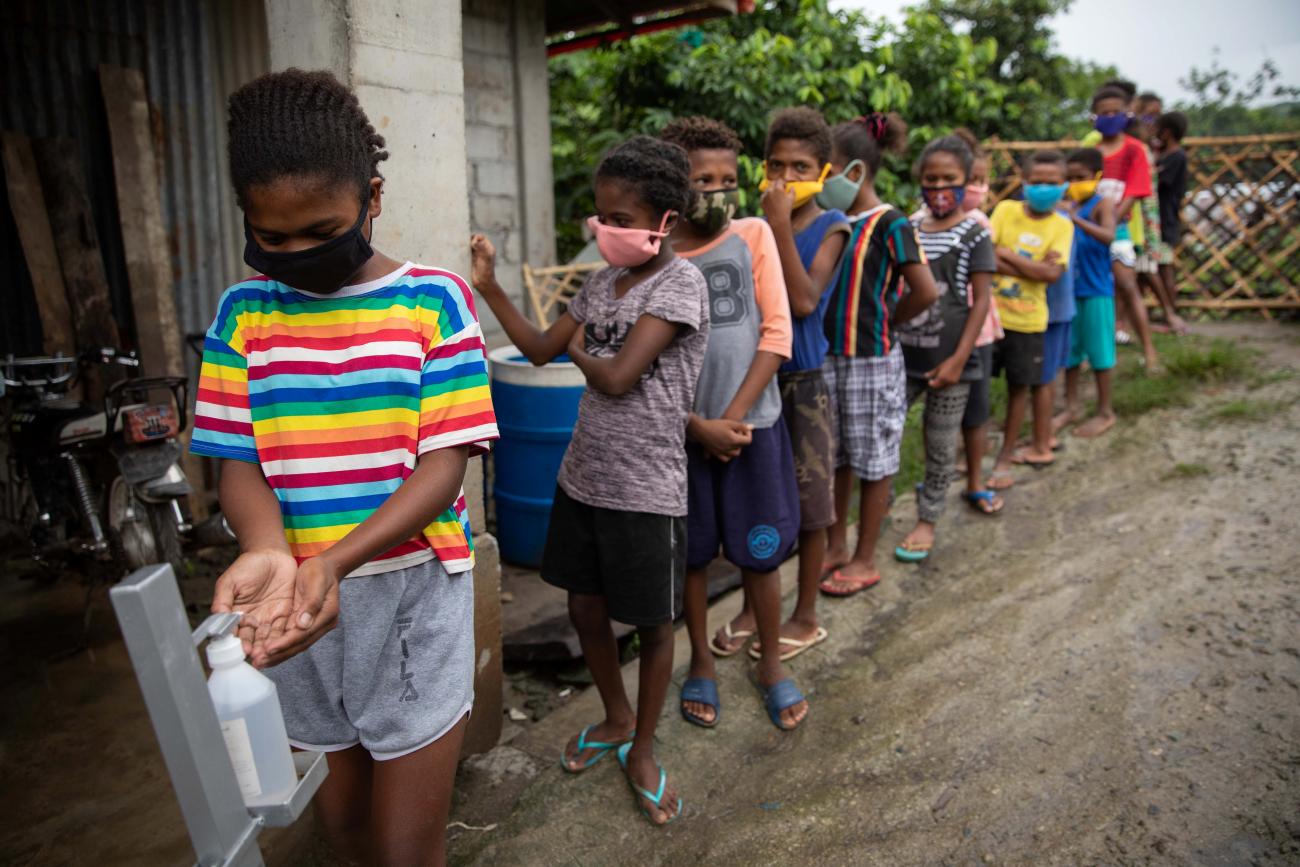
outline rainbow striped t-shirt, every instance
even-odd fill
[[[226,289],[206,338],[190,450],[196,454],[259,463],[280,504],[286,537],[299,563],[323,552],[371,515],[415,469],[418,456],[437,449],[470,445],[471,455],[483,453],[498,433],[491,402],[482,336],[467,283],[450,271],[408,263],[384,277],[325,296],[305,293],[260,275]],[[437,557],[449,574],[471,569],[475,558],[463,489],[451,507],[434,519],[419,536],[401,544],[351,574],[366,575],[402,569]]]

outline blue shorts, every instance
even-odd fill
[[[772,427],[753,430],[751,443],[727,463],[711,458],[699,443],[687,442],[688,474],[687,569],[704,568],[716,557],[720,548],[726,560],[740,568],[764,573],[778,568],[795,545],[801,521],[800,504],[790,441],[785,424],[779,420]]]
[[[1071,345],[1068,366],[1072,368],[1080,366],[1086,359],[1094,371],[1107,371],[1116,365],[1115,320],[1114,298],[1109,295],[1077,298],[1077,312],[1071,333]]]
[[[1053,382],[1060,370],[1066,368],[1071,346],[1070,336],[1071,332],[1071,322],[1062,322],[1060,323],[1049,323],[1044,338],[1042,370],[1040,384],[1047,385]]]

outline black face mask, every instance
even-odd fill
[[[332,294],[347,284],[373,255],[373,249],[361,230],[368,212],[368,201],[363,206],[355,224],[350,230],[317,246],[299,251],[283,253],[265,251],[258,244],[245,219],[244,226],[246,241],[244,260],[251,268],[277,281],[299,290],[319,294]]]

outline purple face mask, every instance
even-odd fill
[[[1108,137],[1121,134],[1127,127],[1132,115],[1126,113],[1114,115],[1098,115],[1094,121],[1094,128],[1104,136]]]

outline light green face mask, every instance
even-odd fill
[[[820,207],[829,210],[840,210],[846,212],[850,209],[866,177],[865,164],[860,160],[854,160],[845,167],[843,172],[825,180],[822,191],[816,194],[815,200]],[[863,168],[862,180],[854,181],[849,178],[849,173],[855,165]]]
[[[729,221],[738,209],[740,192],[738,188],[697,191],[694,206],[686,213],[686,218],[701,233],[710,237],[718,233]]]

